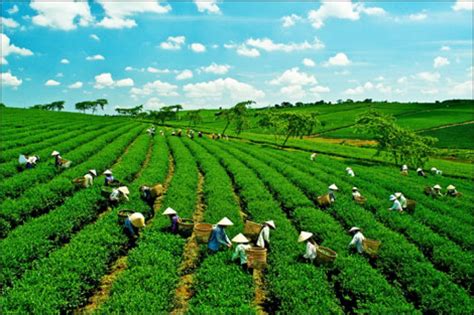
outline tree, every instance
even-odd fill
[[[319,124],[319,120],[317,118],[317,113],[309,113],[287,112],[279,113],[272,111],[261,114],[261,118],[259,121],[259,125],[265,129],[269,130],[274,133],[276,140],[279,135],[284,135],[285,139],[281,145],[284,146],[290,137],[301,137],[305,135],[310,135],[315,127]]]
[[[423,166],[428,160],[430,155],[432,155],[437,151],[432,147],[438,140],[432,137],[427,137],[421,136],[410,130],[401,127],[397,125],[393,116],[371,110],[360,115],[356,120],[355,128],[356,132],[371,135],[377,142],[377,150],[376,155],[387,154],[397,164],[406,164],[415,167]]]
[[[189,121],[189,125],[191,125],[195,126],[199,123],[202,122],[201,111],[199,110],[195,110],[197,111],[192,111],[188,112],[187,117],[187,118]]]

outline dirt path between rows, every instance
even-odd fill
[[[109,269],[109,273],[103,276],[96,292],[89,299],[88,304],[77,311],[76,314],[92,314],[109,298],[112,287],[115,281],[127,267],[128,255],[130,248],[126,247],[124,249],[124,254],[116,259]],[[156,215],[160,208],[162,201],[172,179],[174,172],[174,165],[172,156],[170,154],[169,157],[168,174],[164,184],[164,191],[163,195],[156,199],[153,207]],[[139,173],[135,176],[134,180],[140,177],[143,171],[149,164],[152,152],[153,143],[152,141],[142,168]],[[152,224],[147,224],[147,229]],[[103,215],[110,211],[107,211],[101,214]],[[152,221],[153,217],[149,220]]]
[[[194,274],[195,271],[199,262],[200,254],[200,246],[196,239],[194,231],[188,239],[184,247],[182,260],[177,272],[181,275],[175,293],[175,306],[170,314],[177,315],[185,314],[189,307],[189,301],[194,294],[193,290]],[[205,209],[203,188],[205,179],[203,173],[199,172],[198,177],[198,182],[196,204],[195,210],[193,214],[193,220],[194,224],[203,222]]]

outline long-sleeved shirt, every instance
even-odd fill
[[[307,259],[310,259],[311,261],[315,259],[317,255],[316,246],[309,241],[306,244],[306,249],[305,253],[303,257]]]
[[[407,200],[404,195],[401,195],[400,198],[400,203],[403,209],[407,207]]]
[[[170,227],[172,233],[177,233],[178,231],[178,227],[179,217],[178,215],[174,215],[170,217],[171,226]]]
[[[246,250],[251,248],[251,245],[245,244],[241,244],[237,245],[235,250],[232,256],[232,260],[237,260],[235,259],[240,258],[240,264],[242,265],[247,263],[247,257]]]
[[[124,223],[124,228],[131,238],[132,237],[136,235],[138,235],[138,228],[134,227],[129,218],[127,218]]]
[[[352,177],[356,176],[355,175],[354,171],[351,169],[349,170],[347,170],[347,174]]]
[[[85,187],[89,187],[93,185],[93,177],[92,175],[88,173],[89,174],[84,175],[85,182],[84,185]]]
[[[390,208],[390,210],[395,210],[402,211],[403,209],[401,204],[399,200],[394,200],[393,204]]]
[[[228,237],[225,232],[224,228],[220,226],[215,226],[212,231],[211,235],[208,242],[208,248],[214,251],[220,250],[219,249],[220,245],[224,245],[227,246],[231,243]]]
[[[335,194],[333,190],[329,190],[328,194],[330,198],[330,201],[333,202],[336,200]]]
[[[265,225],[260,232],[258,237],[256,245],[262,248],[265,248],[265,242],[270,243],[270,230],[269,226]]]
[[[349,245],[350,246],[356,246],[358,252],[361,253],[363,252],[363,247],[362,243],[365,238],[361,232],[359,230],[353,237]]]
[[[359,191],[356,191],[352,192],[353,199],[361,198],[362,197]]]

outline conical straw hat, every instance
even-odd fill
[[[274,229],[276,229],[276,226],[273,220],[268,220],[270,221],[265,221],[265,223]]]
[[[338,187],[334,184],[333,184],[329,186],[329,189],[334,190],[338,190]]]
[[[53,151],[51,154],[51,156],[59,155],[60,153],[57,151]]]
[[[217,225],[226,226],[230,226],[234,225],[233,222],[226,217],[224,217],[224,218],[220,220],[217,224]]]
[[[302,231],[299,236],[298,238],[298,242],[303,242],[307,240],[313,236],[313,233],[304,231]]]
[[[250,241],[241,233],[239,233],[239,234],[235,236],[232,240],[232,242],[237,243],[247,243]]]
[[[97,174],[96,170],[92,169],[88,171],[93,174],[95,176],[97,176]]]
[[[163,215],[173,215],[178,213],[173,209],[169,207],[163,212]]]
[[[129,193],[129,191],[128,187],[124,186],[122,186],[118,188],[119,191],[126,195],[130,194]]]
[[[447,186],[447,190],[454,190],[456,187],[452,185],[448,185],[450,186]]]
[[[112,173],[112,171],[108,169],[109,170],[104,171],[104,173],[102,174],[107,175],[111,175]]]
[[[129,216],[129,218],[133,226],[140,228],[145,227],[145,219],[143,215],[144,214],[138,213],[140,212],[136,212]]]

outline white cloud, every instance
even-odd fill
[[[308,50],[318,50],[324,48],[324,44],[316,37],[312,43],[310,43],[307,41],[300,43],[290,43],[286,44],[280,43],[274,43],[271,39],[267,38],[259,38],[255,39],[251,38],[246,40],[245,45],[252,47],[269,52],[278,51],[288,52]]]
[[[473,86],[474,86],[474,82],[473,80],[469,80],[462,83],[457,83],[452,86],[448,91],[449,94],[460,98],[465,97],[472,99],[474,95]]]
[[[426,19],[427,18],[427,14],[422,12],[422,13],[411,14],[408,16],[409,20],[414,21],[421,21]]]
[[[282,17],[282,26],[286,28],[294,26],[298,20],[299,22],[303,18],[295,14],[291,14],[290,16],[286,16]]]
[[[19,12],[18,6],[16,5],[13,6],[13,7],[7,10],[7,12],[11,15],[16,13]]]
[[[302,62],[305,66],[310,67],[314,67],[316,64],[313,60],[308,58],[304,58]]]
[[[169,37],[168,37],[166,41],[161,43],[160,46],[162,49],[169,50],[179,50],[185,42],[185,36],[174,36],[176,37],[171,36]]]
[[[99,35],[98,37],[96,34],[91,34],[89,37],[94,40],[96,41],[100,41]]]
[[[133,97],[144,96],[148,96],[154,94],[161,96],[178,96],[178,93],[176,91],[178,87],[169,83],[160,81],[161,80],[155,80],[157,81],[147,83],[141,88],[132,88],[130,91]]]
[[[0,25],[4,26],[5,27],[11,28],[15,28],[19,26],[19,24],[14,20],[10,18],[0,17]]]
[[[61,83],[55,80],[49,79],[51,80],[47,80],[44,85],[47,86],[59,86]]]
[[[86,60],[89,61],[98,61],[105,60],[105,59],[102,55],[98,54],[99,55],[90,56],[86,57]]]
[[[433,89],[421,89],[421,93],[425,95],[431,95],[438,94],[439,92],[439,90],[435,88],[431,88]]]
[[[152,13],[161,14],[168,13],[172,8],[168,5],[160,5],[159,1],[143,1],[139,2],[135,1],[130,2],[103,0],[97,0],[104,10],[106,16],[96,25],[111,29],[130,28],[134,27],[137,25],[135,20],[130,18],[131,16],[142,13]]]
[[[183,87],[183,90],[188,98],[192,98],[206,100],[217,100],[221,101],[229,98],[233,101],[250,100],[257,100],[262,98],[266,95],[264,92],[255,88],[251,85],[244,83],[228,77],[224,79],[220,78],[213,81],[203,82],[192,84],[188,84]]]
[[[38,12],[38,15],[32,17],[32,22],[35,24],[40,26],[53,28],[68,31],[78,28],[76,22],[81,26],[88,26],[93,20],[88,3],[83,1],[79,2],[73,0],[51,1],[31,0],[30,7]]]
[[[61,59],[60,63],[63,64],[69,64],[70,62],[68,59],[64,58],[62,59]]]
[[[168,69],[159,69],[152,67],[147,67],[147,71],[150,73],[166,74],[172,72]]]
[[[212,63],[212,64],[206,67],[200,67],[200,70],[206,73],[210,73],[222,75],[227,73],[231,67],[229,65],[223,64],[225,65],[221,65],[214,63]]]
[[[15,88],[21,85],[22,84],[22,80],[11,74],[11,72],[3,72],[5,73],[0,73],[0,78],[1,86],[10,86]]]
[[[1,51],[0,49],[1,64],[8,64],[6,57],[13,54],[17,54],[23,56],[30,56],[34,53],[30,50],[25,48],[21,48],[14,45],[15,44],[10,44],[10,38],[6,35],[2,33],[0,33],[0,43]]]
[[[221,13],[220,9],[217,5],[217,0],[193,0],[193,1],[196,5],[199,12],[206,12],[212,14],[219,14]]]
[[[192,43],[190,46],[191,50],[192,50],[197,53],[201,53],[206,51],[206,47],[203,44],[199,43]]]
[[[78,81],[74,83],[69,85],[68,88],[71,89],[78,89],[82,88],[83,84],[82,82]]]
[[[447,58],[438,56],[433,61],[433,67],[435,68],[439,68],[450,64],[449,60]]]
[[[327,63],[326,64],[326,65],[331,66],[345,66],[350,64],[351,62],[351,61],[347,56],[345,53],[338,53],[334,56],[329,58]]]
[[[450,46],[445,45],[441,47],[440,50],[443,51],[450,51],[451,47],[450,49]]]
[[[438,82],[440,78],[440,74],[436,72],[430,73],[432,72],[420,72],[415,75],[415,77],[421,80],[428,82]]]
[[[329,87],[321,86],[315,86],[309,89],[312,92],[317,94],[322,93],[326,93],[330,92],[330,88]]]
[[[351,0],[341,0],[337,1],[327,0],[322,0],[321,5],[318,10],[313,10],[309,11],[308,15],[308,19],[312,24],[313,27],[319,29],[323,26],[325,21],[330,18],[334,18],[352,20],[352,21],[359,20],[361,13],[368,15],[383,15],[387,13],[381,8],[377,7],[365,7],[364,3],[359,3],[353,4]]]
[[[471,0],[457,0],[453,7],[451,8],[455,11],[468,10],[472,11],[474,7],[474,2]]]
[[[313,85],[317,84],[316,78],[312,75],[308,74],[304,72],[300,72],[298,67],[294,67],[285,71],[278,77],[270,82],[271,85],[285,85],[292,86],[301,85],[299,86],[308,85]]]
[[[133,86],[134,84],[133,80],[129,78],[122,79],[115,82],[110,73],[103,73],[96,76],[95,77],[95,81],[94,88],[98,89],[118,87],[124,87]]]
[[[186,69],[181,72],[176,76],[176,80],[185,80],[189,79],[193,77],[193,72],[190,70]]]
[[[238,55],[254,58],[260,56],[260,53],[257,49],[253,48],[248,48],[247,46],[243,45],[242,45],[238,47],[236,51]]]

